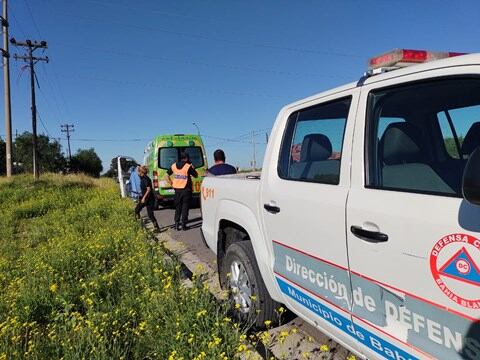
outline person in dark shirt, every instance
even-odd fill
[[[217,149],[214,153],[214,157],[215,165],[214,165],[208,169],[208,173],[216,176],[221,175],[223,175],[236,174],[237,172],[236,168],[231,165],[225,163],[225,154],[223,150],[219,149]]]
[[[168,176],[168,181],[170,181],[175,191],[175,216],[174,214],[175,229],[180,231],[180,219],[182,224],[182,230],[187,230],[187,226],[189,209],[192,196],[192,182],[191,177],[197,178],[198,174],[193,165],[191,164],[188,153],[182,151],[180,155],[180,161],[173,164],[167,172]],[[173,180],[169,178],[173,174]]]
[[[147,176],[148,170],[146,166],[141,166],[137,168],[138,174],[140,177],[140,185],[142,196],[136,206],[135,211],[136,218],[140,218],[140,213],[144,206],[147,210],[147,213],[149,218],[153,224],[156,232],[161,231],[154,215],[154,196],[152,183],[151,179]]]

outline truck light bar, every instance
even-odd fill
[[[422,50],[396,49],[372,58],[368,62],[368,69],[370,70],[388,67],[402,67],[420,63],[457,56],[464,55],[467,53],[451,52],[435,52]]]

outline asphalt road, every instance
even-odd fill
[[[160,210],[155,211],[155,216],[162,230],[168,232],[170,236],[176,240],[181,242],[186,246],[186,250],[193,252],[199,259],[206,263],[210,264],[216,270],[216,257],[212,251],[206,246],[202,240],[200,230],[202,221],[200,208],[198,206],[190,209],[188,226],[188,230],[184,231],[175,231],[173,227],[174,225],[174,208],[173,207],[161,207]]]

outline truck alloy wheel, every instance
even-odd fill
[[[247,273],[245,268],[241,262],[237,261],[233,261],[230,266],[230,276],[228,281],[229,285],[229,289],[231,293],[234,303],[240,305],[239,311],[246,314],[249,313],[252,306],[252,291],[250,287],[250,281]]]
[[[270,298],[257,265],[252,245],[250,241],[242,241],[231,244],[227,249],[226,254],[223,260],[219,275],[222,286],[225,290],[229,290],[229,297],[234,315],[239,322],[257,329],[265,328],[265,321],[268,320],[274,325],[278,320],[278,316],[274,310],[281,305]]]

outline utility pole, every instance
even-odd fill
[[[200,129],[198,125],[197,126],[196,122],[192,122],[192,126],[193,124],[195,126],[197,130],[197,133],[200,137]]]
[[[255,131],[252,131],[252,136],[253,154],[253,162],[252,160],[253,169],[255,172],[256,166],[256,152],[255,135]]]
[[[71,162],[71,153],[70,140],[71,132],[74,132],[74,125],[72,124],[63,124],[65,125],[61,125],[61,132],[66,133],[68,145],[68,151],[69,161],[69,165]]]
[[[47,49],[47,41],[42,41],[40,42],[28,40],[24,42],[17,42],[13,37],[10,41],[14,46],[27,48],[27,55],[18,56],[16,53],[14,56],[15,60],[23,60],[29,63],[31,79],[30,78],[31,92],[31,99],[32,107],[31,105],[32,117],[32,129],[33,161],[33,171],[34,179],[37,180],[39,176],[38,152],[37,149],[37,130],[36,109],[35,86],[35,73],[34,66],[37,62],[42,61],[48,62],[49,61],[48,57],[37,57],[33,56],[33,52],[38,49]]]
[[[8,15],[7,0],[3,0],[3,16],[1,19],[3,34],[3,47],[2,51],[4,76],[4,91],[5,113],[6,146],[6,173],[7,177],[12,177],[12,145],[11,112],[10,82],[9,58],[10,56],[9,52],[8,31],[9,24],[8,21]]]

